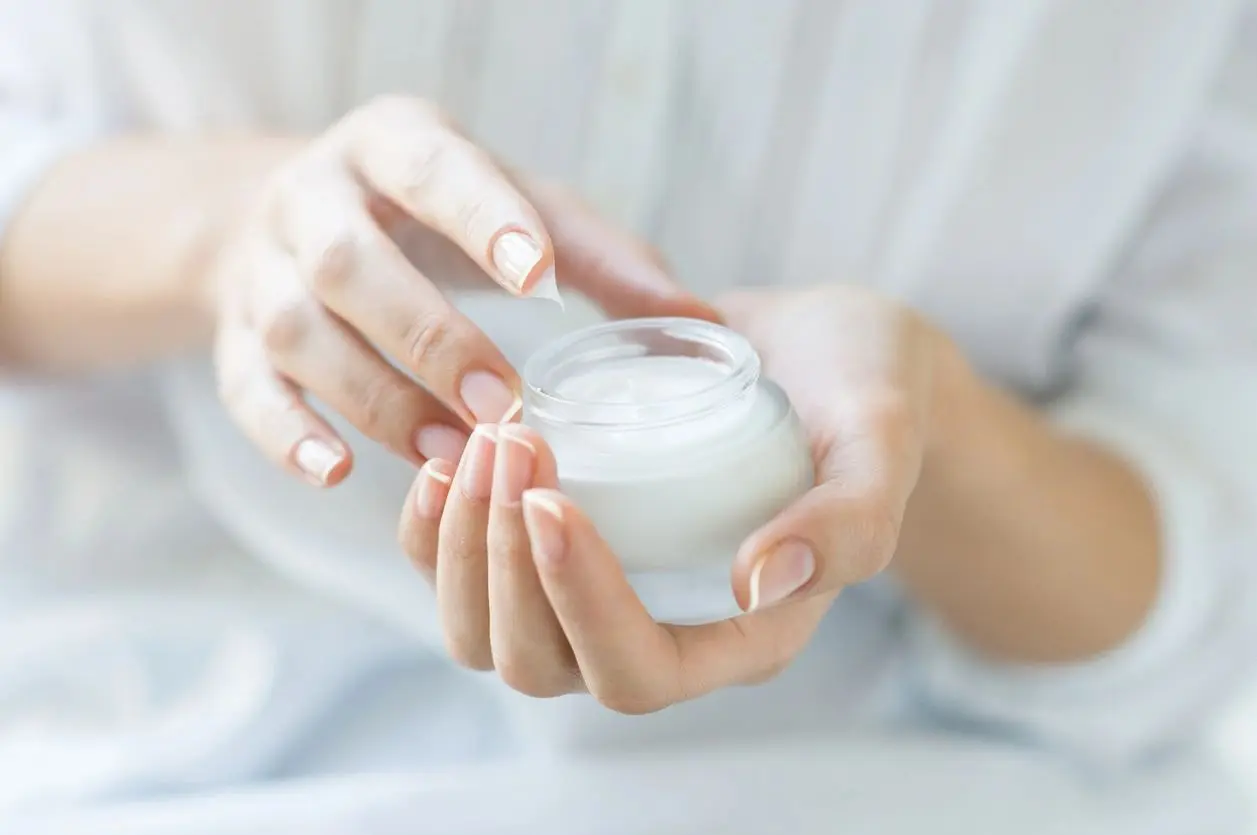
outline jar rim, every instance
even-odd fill
[[[651,429],[699,418],[721,408],[753,388],[759,381],[761,366],[759,355],[746,338],[727,327],[703,320],[678,317],[653,317],[604,322],[580,329],[548,343],[526,361],[523,375],[526,388],[526,407],[529,414],[551,423],[601,429]],[[729,374],[716,382],[684,394],[663,398],[649,404],[662,415],[657,418],[643,418],[642,405],[629,403],[576,400],[559,395],[546,386],[546,377],[567,364],[598,351],[600,342],[623,338],[623,348],[631,350],[635,343],[643,352],[649,348],[651,337],[694,345],[712,355],[701,358],[726,366]],[[686,356],[681,353],[640,354],[624,353],[620,356]]]

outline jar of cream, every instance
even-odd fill
[[[656,620],[679,625],[718,621],[741,613],[731,591],[731,562],[744,539],[814,484],[809,446],[783,390],[761,377],[760,357],[745,339],[727,328],[699,320],[660,318],[603,323],[574,332],[542,348],[526,362],[524,421],[540,433],[555,453],[562,490],[588,515],[620,560],[639,597]]]

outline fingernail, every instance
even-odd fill
[[[517,289],[521,289],[529,276],[544,256],[544,251],[541,245],[528,234],[518,231],[509,231],[499,236],[493,246],[492,256],[494,265],[506,280]]]
[[[434,424],[418,429],[415,438],[415,447],[425,459],[442,459],[450,461],[459,461],[469,437],[463,432],[452,427],[438,424]]]
[[[460,394],[465,404],[479,423],[497,423],[513,417],[520,407],[520,399],[500,378],[490,372],[474,371],[463,376],[460,386]]]
[[[311,480],[320,485],[326,485],[335,470],[344,461],[344,454],[325,441],[315,438],[309,438],[300,442],[294,450],[293,459],[298,468]]]
[[[535,448],[523,437],[516,434],[521,430],[515,426],[500,426],[498,435],[497,456],[493,489],[495,503],[513,507],[520,502],[523,494],[532,484],[535,468]]]
[[[750,597],[747,611],[753,611],[779,603],[804,586],[814,575],[816,568],[815,558],[810,548],[803,542],[784,542],[774,550],[761,557],[752,570],[749,585]]]
[[[439,519],[443,512],[452,478],[453,465],[447,461],[432,459],[425,463],[420,472],[420,480],[416,496],[416,511],[420,517],[429,520]]]
[[[487,500],[491,494],[492,486],[496,444],[496,425],[478,425],[473,432],[467,445],[463,467],[459,475],[460,487],[466,496],[474,500]]]
[[[563,522],[563,512],[561,506],[536,489],[523,492],[522,499],[523,514],[532,547],[534,560],[539,564],[553,566],[562,561],[566,554],[567,546]]]

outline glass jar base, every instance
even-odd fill
[[[721,621],[743,614],[733,594],[729,567],[722,565],[688,570],[628,574],[629,581],[647,610],[657,622],[679,626],[698,625]]]

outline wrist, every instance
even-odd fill
[[[968,443],[967,437],[975,419],[973,414],[980,399],[980,390],[984,385],[959,347],[946,333],[931,329],[931,336],[934,341],[930,382],[929,413],[923,458],[922,477],[948,467],[965,457],[964,449]]]
[[[931,385],[930,410],[921,471],[912,502],[918,505],[957,501],[964,496],[984,494],[1002,484],[1009,487],[1024,480],[1034,466],[1030,458],[1040,454],[1027,429],[1024,413],[1006,393],[984,380],[955,342],[942,332],[935,332],[936,345]]]

